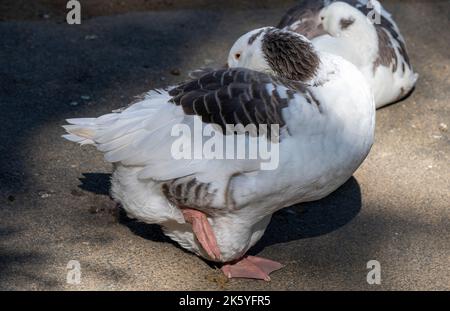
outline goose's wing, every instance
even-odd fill
[[[224,135],[228,125],[234,126],[239,125],[246,127],[250,125],[258,130],[262,125],[266,125],[270,131],[270,125],[277,125],[281,129],[285,127],[285,123],[282,117],[282,109],[287,107],[296,92],[302,92],[307,88],[300,83],[280,79],[263,73],[241,68],[211,71],[200,78],[181,85],[173,89],[169,93],[172,97],[171,102],[182,108],[185,115],[200,117],[203,123],[218,125]]]
[[[192,139],[196,134],[195,124],[200,124],[200,131],[211,123],[211,135],[225,140],[227,125],[255,126],[264,125],[278,125],[276,135],[282,139],[287,129],[283,116],[283,111],[294,98],[304,98],[298,94],[305,88],[301,84],[279,80],[263,73],[240,68],[233,68],[208,72],[200,78],[178,86],[168,91],[152,92],[143,100],[118,113],[113,113],[94,119],[76,119],[68,120],[71,125],[65,127],[69,134],[66,138],[82,143],[94,143],[98,149],[104,152],[107,161],[138,168],[138,178],[158,180],[164,183],[163,191],[172,202],[198,207],[222,207],[228,205],[227,187],[231,177],[241,173],[259,170],[261,160],[236,160],[202,159],[202,152]],[[231,135],[236,138],[236,144],[246,144],[267,134],[257,130],[249,135],[238,128]],[[180,150],[173,147],[182,145],[191,148],[190,157],[181,159],[173,154]],[[187,135],[186,131],[179,135],[181,127],[192,131],[192,135]],[[200,159],[195,155],[200,151]],[[203,143],[206,138],[201,136]]]
[[[382,65],[389,67],[392,65],[396,68],[403,60],[409,68],[412,69],[412,67],[406,47],[405,41],[397,25],[388,11],[383,7],[379,1],[375,0],[358,0],[360,1],[353,0],[358,3],[353,5],[358,8],[361,12],[367,16],[376,9],[379,14],[379,23],[375,23],[374,25],[377,31],[379,46],[379,59],[377,60]],[[397,50],[402,60],[398,60],[395,52],[393,49]],[[369,1],[373,4],[368,5]],[[383,62],[383,58],[385,58],[384,64]]]
[[[325,7],[331,1],[323,0],[301,0],[299,4],[295,6],[288,10],[279,23],[277,27],[281,29],[286,29],[302,34],[310,40],[319,36],[326,34],[323,29],[321,25],[319,20],[319,16],[321,9]]]
[[[204,68],[199,68],[195,70],[190,71],[188,75],[190,79],[198,79],[207,74],[216,70],[216,69],[208,67],[202,67]]]

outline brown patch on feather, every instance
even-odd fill
[[[253,44],[253,43],[264,31],[264,29],[262,29],[262,30],[256,33],[249,38],[248,43],[249,45]]]
[[[375,73],[379,66],[384,66],[390,68],[392,67],[392,72],[396,72],[398,65],[398,60],[397,55],[395,49],[392,45],[389,35],[387,31],[381,27],[377,26],[376,29],[378,36],[378,46],[379,50],[378,53],[378,57],[374,63],[373,72]]]
[[[311,43],[305,40],[300,36],[284,31],[276,29],[272,29],[265,34],[263,41],[263,51],[267,61],[272,69],[281,77],[295,81],[300,81],[305,82],[313,78],[316,74],[320,64],[320,60]]]
[[[345,19],[341,19],[340,22],[340,26],[341,30],[345,30],[349,28],[350,26],[354,24],[355,20],[353,17],[352,17]]]
[[[211,184],[199,182],[195,177],[187,177],[185,178],[175,179],[162,184],[161,189],[168,201],[177,206],[182,206],[199,209],[210,207],[216,195],[217,190],[210,190]]]
[[[284,28],[300,33],[310,39],[314,38],[314,32],[318,31],[322,33],[323,29],[319,29],[317,21],[320,10],[330,3],[329,1],[321,0],[302,0],[300,4],[290,9],[283,17],[277,27],[281,29]],[[377,29],[383,29],[389,33],[397,44],[394,48],[397,49],[400,55],[404,60],[407,66],[412,70],[412,66],[407,51],[406,46],[395,26],[389,19],[382,15],[381,16],[381,25],[375,25]],[[373,9],[368,7],[357,0],[339,0],[349,4],[361,11],[366,17]],[[374,67],[374,71],[381,63],[377,63]]]
[[[222,69],[208,74],[199,79],[181,85],[168,92],[172,97],[171,102],[182,107],[185,114],[190,115],[197,115],[201,117],[203,122],[210,124],[216,124],[225,135],[245,133],[247,125],[254,125],[255,133],[248,133],[254,135],[267,134],[267,138],[272,137],[271,125],[279,125],[279,130],[286,125],[282,115],[282,109],[288,106],[289,100],[280,96],[277,88],[278,84],[288,87],[294,91],[302,87],[301,83],[291,81],[278,77],[273,77],[262,73],[241,68],[234,68],[226,70]],[[260,130],[259,125],[267,125],[267,133]],[[226,125],[236,125],[234,131],[230,132]],[[267,84],[272,84],[275,88],[269,92],[267,88]],[[280,133],[272,133],[276,136]],[[237,126],[242,124],[242,128]]]

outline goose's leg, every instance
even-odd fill
[[[270,274],[275,271],[279,270],[284,267],[284,265],[278,262],[270,260],[265,258],[253,256],[247,256],[247,259],[257,266],[262,270],[269,275]]]
[[[214,260],[220,260],[221,255],[219,247],[218,247],[216,238],[211,226],[208,221],[207,217],[203,212],[193,209],[186,208],[182,208],[181,210],[186,221],[192,225],[192,229],[194,234],[201,245],[208,255]]]
[[[269,274],[277,270],[281,269],[283,265],[277,262],[270,260],[258,257],[252,256],[248,256],[234,263],[225,264],[222,268],[223,273],[229,278],[244,278],[257,279],[261,280],[270,281]]]

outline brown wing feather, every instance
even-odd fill
[[[312,39],[321,35],[325,34],[324,30],[319,21],[318,18],[320,11],[325,5],[325,0],[303,0],[296,6],[290,9],[284,16],[280,22],[277,27],[281,29],[286,28],[292,31],[299,33],[303,35],[309,39]]]
[[[288,27],[299,21],[304,19],[308,19],[315,15],[319,14],[320,10],[325,6],[325,2],[322,0],[303,0],[297,5],[288,10],[279,23],[277,28],[283,28]]]
[[[270,125],[279,125],[280,129],[286,126],[282,116],[282,109],[288,106],[290,98],[284,98],[279,93],[282,85],[284,90],[295,87],[297,91],[301,90],[302,84],[292,82],[288,84],[279,79],[263,73],[241,68],[223,69],[209,72],[198,79],[183,84],[171,90],[169,94],[173,97],[171,101],[175,104],[181,106],[186,115],[199,115],[204,123],[213,123],[219,125],[225,135],[228,125],[240,125],[245,126],[253,124],[258,131],[260,125],[266,125],[270,132]],[[274,90],[269,93],[268,85]]]

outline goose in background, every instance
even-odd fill
[[[303,0],[296,6],[289,10],[281,20],[277,27],[283,29],[294,31],[303,35],[310,39],[318,50],[342,56],[359,68],[373,89],[377,108],[399,101],[408,95],[413,89],[418,79],[418,75],[414,71],[406,47],[405,41],[390,13],[376,0],[346,0],[342,1],[324,0]]]

